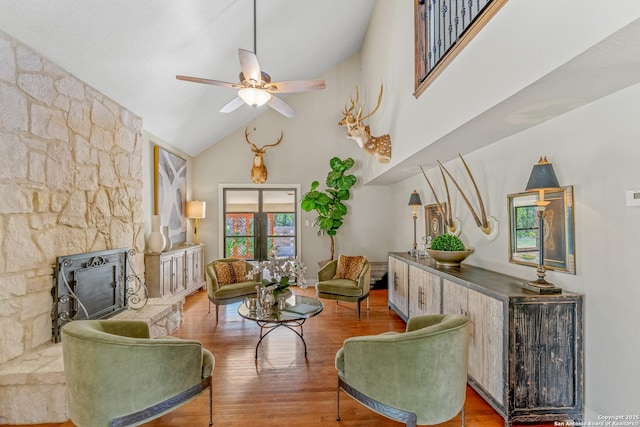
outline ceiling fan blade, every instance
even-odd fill
[[[239,87],[239,85],[233,83],[216,80],[194,77],[180,75],[176,75],[176,79],[181,80],[192,82],[200,83],[219,86],[235,88]]]
[[[325,89],[326,86],[324,80],[318,79],[316,80],[303,80],[289,81],[273,82],[265,85],[265,89],[272,93],[286,93],[305,92],[309,91]]]
[[[256,56],[253,52],[243,49],[238,49],[239,58],[242,72],[246,80],[249,82],[253,81],[257,85],[261,85],[261,72],[259,64]]]
[[[234,111],[245,103],[244,102],[240,97],[236,97],[223,106],[220,112],[225,113],[229,113]]]
[[[267,104],[276,111],[285,116],[292,119],[295,115],[295,111],[285,102],[276,96],[272,96]]]

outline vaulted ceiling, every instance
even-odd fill
[[[196,155],[246,123],[269,107],[252,108],[246,105],[229,114],[219,113],[220,108],[237,95],[233,89],[179,81],[174,77],[179,74],[233,82],[239,81],[238,47],[254,51],[253,16],[253,0],[20,0],[0,0],[0,29],[33,49],[141,117],[146,130],[190,155]],[[274,81],[321,78],[326,71],[360,50],[374,5],[376,0],[333,0],[311,1],[289,0],[258,0],[256,9],[257,25],[256,49],[261,68],[269,73]]]

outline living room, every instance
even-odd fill
[[[156,144],[188,160],[188,198],[207,201],[207,216],[200,221],[199,238],[205,245],[205,261],[221,258],[220,184],[245,184],[249,187],[252,155],[244,139],[244,126],[252,124],[266,140],[275,140],[283,129],[283,142],[265,156],[270,184],[297,184],[305,192],[313,180],[323,180],[331,157],[354,158],[358,184],[352,191],[349,214],[337,240],[337,253],[363,254],[373,261],[387,261],[389,252],[407,251],[413,242],[413,219],[407,203],[412,190],[417,189],[424,205],[436,202],[418,166],[424,167],[430,179],[438,180],[437,159],[456,176],[465,176],[457,154],[461,152],[473,172],[489,214],[497,219],[499,228],[496,240],[485,239],[458,193],[453,190],[451,204],[462,225],[461,239],[475,251],[464,263],[528,280],[535,275],[535,268],[509,263],[509,218],[507,195],[524,191],[532,167],[542,155],[552,161],[561,184],[574,186],[576,274],[549,271],[547,278],[563,290],[584,294],[585,420],[596,421],[603,416],[638,414],[640,397],[636,355],[640,347],[633,330],[635,305],[640,293],[632,268],[637,258],[634,244],[640,235],[637,225],[640,211],[625,202],[626,191],[640,188],[635,160],[639,157],[637,107],[639,102],[640,5],[632,1],[618,2],[614,11],[593,0],[519,2],[511,0],[499,12],[417,100],[414,96],[413,4],[405,2],[376,1],[360,51],[321,75],[327,85],[326,90],[286,98],[298,115],[290,120],[269,109],[194,157],[181,150],[179,141],[167,141],[145,130],[144,119],[73,76],[73,70],[61,70],[8,33],[0,33],[1,218],[0,327],[2,364],[49,340],[50,275],[55,256],[118,247],[135,248],[134,266],[139,273],[144,272],[143,254],[153,211],[153,148]],[[391,134],[393,155],[390,164],[380,164],[345,136],[345,129],[337,126],[343,107],[358,85],[371,107],[382,81],[385,90],[380,109],[369,121],[374,134]],[[330,242],[311,225],[316,215],[302,212],[301,252],[309,280],[315,280],[317,262],[327,258]],[[29,85],[16,80],[18,71],[66,76],[67,85],[56,84],[57,98],[35,91],[27,102],[13,94]],[[77,122],[58,120],[61,111],[78,111]],[[33,130],[35,111],[41,112],[42,125]],[[423,234],[424,215],[419,211],[419,235]],[[72,140],[65,134],[83,136]]]

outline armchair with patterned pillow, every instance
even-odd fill
[[[255,287],[261,284],[261,274],[259,273],[253,275],[252,279],[248,279],[247,276],[252,267],[244,260],[229,258],[225,258],[211,261],[206,267],[207,288],[209,303],[209,312],[212,301],[216,306],[216,323],[218,323],[218,306],[229,304],[241,301],[247,296],[255,295],[256,291]]]
[[[360,302],[369,297],[370,285],[370,264],[365,256],[349,256],[339,255],[338,259],[329,262],[318,271],[318,281],[316,285],[316,294],[318,298],[357,303],[357,315],[359,321],[361,312],[360,306]]]

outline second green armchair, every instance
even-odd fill
[[[318,281],[316,285],[316,294],[318,298],[357,303],[357,312],[358,320],[360,320],[360,302],[369,297],[370,287],[370,265],[369,261],[365,259],[357,276],[350,278],[337,278],[336,275],[339,269],[339,261],[343,258],[361,258],[359,257],[345,257],[341,255],[338,260],[331,261],[321,268],[318,272]]]
[[[261,284],[261,273],[255,274],[252,279],[247,279],[246,277],[240,278],[234,283],[223,285],[221,284],[216,271],[216,264],[231,264],[246,261],[233,258],[225,258],[211,261],[206,267],[206,274],[208,298],[210,302],[209,307],[212,301],[216,306],[216,323],[218,323],[218,306],[243,301],[245,297],[256,294],[255,287]],[[252,266],[246,265],[245,270]]]
[[[462,411],[462,422],[464,426],[463,407],[466,395],[468,356],[471,322],[465,315],[427,315],[410,318],[404,333],[389,332],[378,335],[353,337],[345,340],[344,345],[336,354],[336,367],[338,371],[338,421],[340,417],[340,389],[344,391],[362,404],[383,415],[398,421],[403,421],[409,426],[438,424],[449,420]]]

